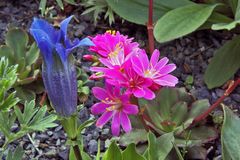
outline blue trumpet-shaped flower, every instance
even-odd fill
[[[85,38],[81,40],[75,39],[72,41],[69,40],[67,34],[67,27],[69,23],[72,18],[72,16],[60,22],[60,28],[61,29],[57,30],[47,22],[44,20],[35,18],[31,26],[30,31],[36,42],[41,52],[44,62],[42,68],[42,75],[45,87],[49,98],[51,102],[57,113],[63,116],[69,116],[73,114],[76,110],[77,106],[77,83],[76,72],[75,67],[73,63],[73,58],[70,52],[75,48],[81,46],[92,46],[93,44],[89,38]]]

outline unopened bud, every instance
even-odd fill
[[[83,58],[86,62],[87,61],[93,62],[97,61],[97,57],[93,55],[84,55]]]

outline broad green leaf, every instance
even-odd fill
[[[139,154],[137,153],[136,148],[134,143],[133,143],[129,145],[128,146],[122,153],[123,159],[124,160],[145,160],[145,158]]]
[[[240,25],[240,18],[239,20],[235,20],[230,23],[221,23],[213,24],[211,28],[213,30],[225,30],[223,29],[231,30],[235,28],[239,23]]]
[[[147,131],[146,133],[145,129],[134,129],[130,132],[125,134],[120,137],[119,144],[122,146],[127,146],[131,144],[132,143],[136,144],[136,145],[140,143],[146,142],[147,140]]]
[[[36,62],[36,60],[37,60],[39,56],[39,52],[40,52],[36,44],[37,43],[33,43],[30,47],[27,53],[26,54],[26,65],[29,66]]]
[[[6,42],[7,46],[8,46],[13,50],[14,56],[17,62],[20,63],[20,59],[23,57],[25,57],[26,49],[28,43],[28,39],[29,41],[28,35],[24,30],[16,28],[17,29],[12,29],[7,32],[6,37]]]
[[[154,35],[157,41],[163,43],[161,42],[166,42],[186,35],[196,30],[202,25],[205,23],[212,13],[214,9],[218,4],[212,5],[192,4],[194,5],[189,5],[181,7],[178,8],[168,12],[162,17],[158,20],[154,28]]]
[[[113,141],[110,145],[106,152],[104,154],[102,160],[122,160],[122,155],[120,150],[118,146],[117,146],[115,141]]]
[[[205,111],[210,107],[210,103],[209,103],[208,99],[203,99],[201,100],[196,101],[191,105],[191,109],[190,112],[188,116],[188,119],[193,119],[200,115],[201,114]]]
[[[176,123],[177,127],[179,124],[183,124],[182,123],[187,117],[188,107],[186,102],[179,102],[175,104],[172,109],[172,121]]]
[[[240,53],[239,55],[240,47],[240,36],[236,36],[231,40],[226,43],[219,49],[215,52],[214,56],[211,60],[210,64],[209,64],[204,76],[205,83],[206,83],[209,89],[211,89],[222,85],[233,76],[236,71],[240,68]]]
[[[59,7],[63,10],[64,8],[62,0],[56,0],[57,3]]]
[[[239,160],[240,158],[240,125],[240,121],[239,117],[232,112],[227,106],[225,106],[223,107],[224,111],[224,119],[223,126],[221,132],[221,141],[223,145],[222,146],[223,160],[228,160],[230,159],[235,160]]]
[[[129,21],[137,24],[146,25],[146,24],[148,20],[148,0],[123,0],[119,1],[113,0],[106,0],[109,5],[115,13],[116,13],[121,17]],[[172,9],[187,5],[194,3],[188,0],[155,0],[154,2],[153,17],[154,21],[155,21],[165,14],[167,12],[171,10]]]
[[[8,47],[9,46],[4,45],[0,46],[0,57],[4,57],[8,59],[10,65],[14,65],[15,59],[14,58],[13,51]]]
[[[149,132],[148,137],[148,141],[149,145],[147,150],[148,154],[148,156],[149,160],[165,160],[165,159],[170,152],[172,150],[174,141],[174,137],[172,132],[168,133],[165,134],[156,139],[155,135],[153,133]]]
[[[44,15],[45,13],[46,6],[47,0],[40,0],[39,8],[41,11],[41,15]]]

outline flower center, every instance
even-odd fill
[[[111,105],[105,109],[108,111],[121,110],[122,106],[122,103],[120,99],[113,99],[113,100],[107,97],[108,98],[104,98],[106,99],[101,101],[106,104],[107,104]]]

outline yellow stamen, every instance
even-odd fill
[[[108,111],[112,111],[116,109],[116,106],[113,105],[107,108],[105,109]]]
[[[105,32],[113,35],[116,35],[116,31],[114,30],[108,30]]]

